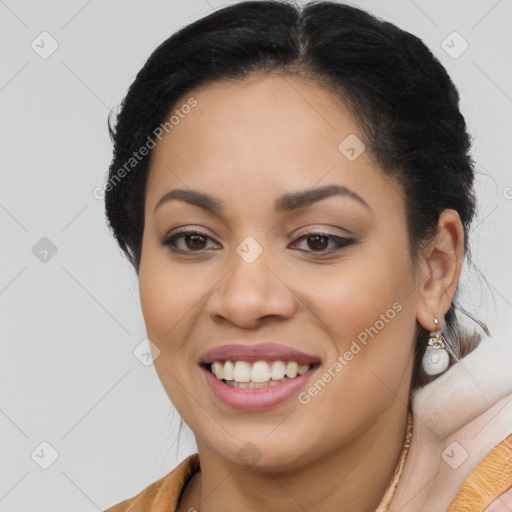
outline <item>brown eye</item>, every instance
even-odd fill
[[[302,248],[298,247],[301,251],[310,253],[329,254],[340,250],[349,245],[355,243],[355,239],[340,237],[332,234],[320,232],[311,232],[303,235],[297,239],[294,243],[295,246],[299,246],[305,240],[307,248]]]
[[[327,236],[321,235],[311,235],[307,237],[308,243],[309,248],[310,248],[315,251],[321,251],[326,249],[328,245],[329,239]]]
[[[162,240],[162,245],[167,246],[174,252],[182,253],[205,252],[213,247],[209,247],[209,242],[215,243],[208,235],[195,231],[181,231]]]
[[[206,244],[206,239],[204,236],[196,234],[192,234],[194,235],[187,235],[185,238],[186,244],[188,248],[194,250],[198,250],[203,249]]]

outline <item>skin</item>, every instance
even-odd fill
[[[290,512],[299,510],[367,512],[376,509],[393,474],[403,444],[411,382],[416,322],[433,331],[436,316],[442,325],[456,290],[463,259],[463,230],[457,212],[445,209],[439,220],[439,234],[414,263],[409,252],[404,201],[400,185],[384,176],[371,159],[368,149],[351,162],[337,148],[350,133],[365,141],[355,118],[337,97],[317,83],[273,74],[255,74],[245,81],[218,81],[193,91],[197,104],[154,148],[146,193],[145,222],[139,279],[141,303],[148,336],[161,352],[155,360],[156,370],[168,396],[196,437],[202,468],[188,483],[177,509],[181,512],[194,508],[202,512],[229,510]],[[277,342],[319,357],[321,364],[313,380],[325,372],[364,330],[375,323],[396,302],[402,308],[307,405],[293,398],[281,405],[262,411],[237,411],[218,401],[211,391],[197,363],[204,351],[229,343]],[[332,196],[295,211],[276,212],[273,205],[278,196],[330,184],[344,185],[361,196],[370,208],[346,196]],[[215,214],[180,200],[172,200],[153,210],[162,196],[175,187],[209,193],[225,203],[225,211]],[[334,236],[353,238],[356,242],[336,251],[335,239],[322,239],[329,244],[322,257],[314,240],[300,237],[313,228]],[[200,231],[208,238],[178,240],[177,247],[189,253],[174,253],[160,241],[181,226]],[[262,254],[250,265],[236,253],[236,247],[250,235],[264,248]],[[262,456],[253,467],[244,465],[236,454],[248,442],[253,443]]]

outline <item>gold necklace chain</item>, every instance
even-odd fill
[[[375,512],[387,512],[394,495],[399,482],[408,452],[412,435],[412,414],[410,410],[408,410],[406,432],[404,442],[398,462],[393,476],[384,495]]]

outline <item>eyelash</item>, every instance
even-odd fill
[[[315,236],[325,237],[335,241],[335,250],[327,249],[319,251],[309,250],[301,250],[302,252],[319,255],[328,255],[337,252],[350,245],[356,242],[354,239],[344,237],[340,237],[332,234],[321,231],[312,230],[305,233],[299,237],[294,241],[296,243],[302,240],[306,240],[310,237]],[[161,240],[161,244],[168,247],[172,252],[182,254],[199,254],[204,253],[207,249],[196,250],[182,250],[172,246],[179,239],[183,239],[189,236],[198,235],[211,240],[211,237],[201,231],[191,230],[183,230],[172,235],[165,237]]]

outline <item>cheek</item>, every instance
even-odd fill
[[[328,413],[326,420],[349,437],[354,434],[367,422],[371,422],[375,415],[389,407],[399,398],[406,404],[408,395],[408,385],[414,355],[413,336],[415,322],[414,305],[407,295],[409,291],[400,275],[407,271],[406,262],[384,262],[371,266],[362,260],[357,264],[349,264],[330,275],[315,276],[309,284],[316,284],[305,288],[310,293],[303,293],[301,297],[318,320],[317,324],[332,340],[325,366],[318,379],[324,375],[329,383],[311,400],[311,418],[318,418]],[[347,418],[347,411],[351,411],[352,418]]]
[[[339,355],[347,354],[349,365],[365,371],[371,367],[378,374],[387,374],[391,369],[406,368],[410,360],[415,321],[413,297],[410,293],[410,286],[404,276],[408,275],[409,263],[405,251],[403,257],[386,257],[380,249],[377,254],[361,251],[360,256],[348,259],[337,267],[328,272],[316,273],[300,283],[301,291],[296,290],[314,316],[320,320],[318,324],[334,342],[330,357],[334,360]]]
[[[302,290],[301,295],[307,298],[308,304],[321,319],[336,333],[354,333],[372,325],[397,302],[403,302],[403,273],[396,268],[394,263],[379,262],[367,264],[363,258],[355,258],[342,264],[328,272],[310,274],[309,279],[303,279],[300,286]]]
[[[139,292],[143,316],[148,336],[161,350],[165,350],[166,354],[173,353],[183,343],[184,339],[191,330],[194,320],[195,310],[194,306],[204,292],[204,284],[194,276],[191,265],[189,270],[173,266],[169,259],[155,251],[148,251],[142,256],[139,274]]]
[[[194,363],[186,342],[198,319],[197,303],[205,292],[200,280],[191,275],[192,271],[178,269],[164,256],[149,252],[142,257],[139,273],[139,291],[141,306],[148,338],[158,347],[159,352],[154,361],[154,366],[165,391],[173,404],[180,412],[185,421],[189,419],[186,411],[190,408],[190,393],[194,394],[194,381],[190,379],[190,368]],[[184,393],[184,382],[188,390]]]

